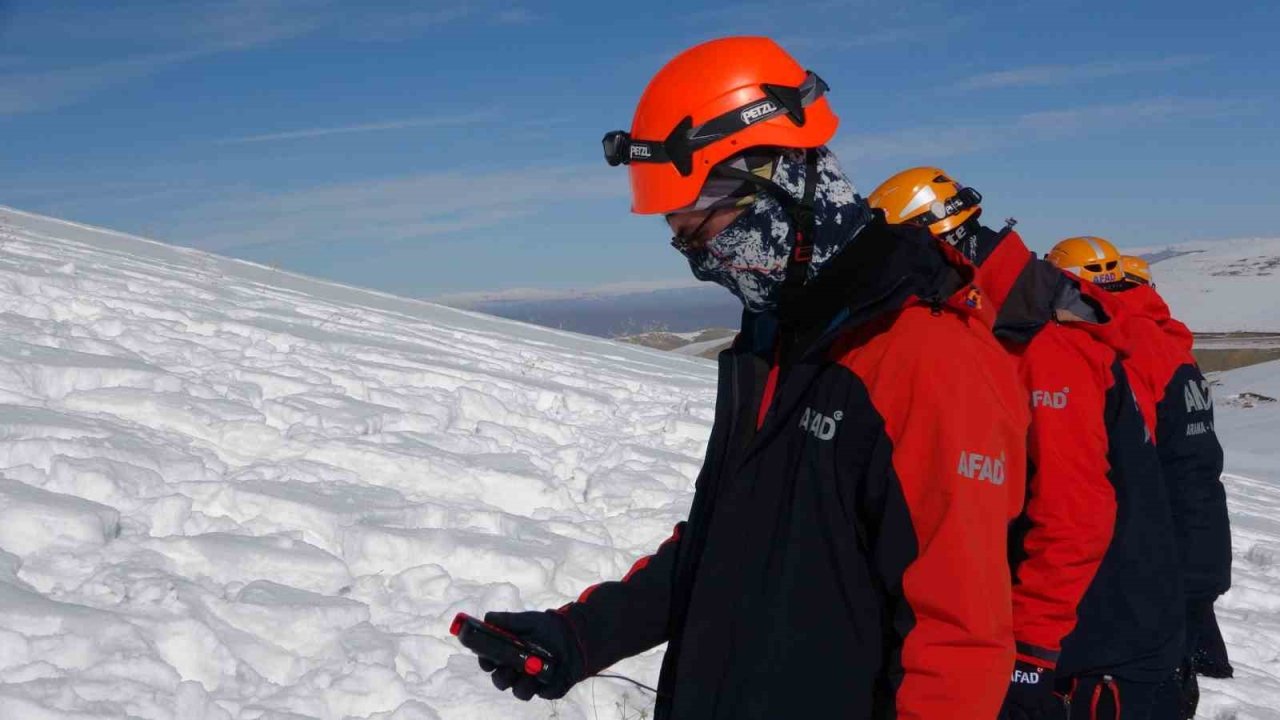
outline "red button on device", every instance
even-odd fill
[[[542,659],[536,656],[530,656],[525,660],[524,667],[525,673],[531,676],[535,676],[543,670],[544,666]]]

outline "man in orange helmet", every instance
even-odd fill
[[[660,720],[742,720],[811,717],[931,719],[996,715],[1013,661],[1005,532],[1023,497],[1027,403],[1011,365],[992,336],[968,266],[918,229],[890,226],[869,210],[826,147],[837,127],[823,83],[768,39],[739,36],[702,44],[677,56],[654,77],[640,101],[631,130],[605,136],[608,162],[629,167],[635,212],[665,215],[695,276],[724,285],[744,302],[742,329],[731,349],[721,354],[716,418],[688,519],[656,553],[639,561],[621,581],[602,583],[556,612],[490,613],[487,619],[562,656],[561,671],[546,684],[485,662],[497,686],[522,696],[560,697],[573,684],[622,659],[668,642],[654,717]]]
[[[1152,284],[1149,265],[1140,258],[1121,255],[1109,241],[1093,235],[1061,240],[1047,255],[1048,261],[1108,291],[1124,311],[1128,349],[1126,368],[1142,382],[1135,384],[1149,429],[1154,433],[1163,476],[1170,494],[1186,599],[1186,642],[1183,660],[1162,699],[1174,706],[1181,690],[1182,717],[1193,718],[1198,696],[1193,659],[1203,639],[1216,645],[1217,624],[1213,611],[1214,600],[1229,589],[1231,581],[1231,540],[1225,493],[1221,480],[1223,452],[1214,430],[1213,406],[1209,387],[1192,354],[1193,336],[1186,326],[1171,317],[1169,309]]]
[[[1015,359],[1032,402],[1026,506],[1011,531],[1010,556],[1013,575],[1013,624],[1018,655],[1000,718],[1004,720],[1112,720],[1120,717],[1122,699],[1125,720],[1171,720],[1154,713],[1156,688],[1175,668],[1182,641],[1182,604],[1169,503],[1156,454],[1133,394],[1137,385],[1124,365],[1124,328],[1106,294],[1034,257],[1010,224],[998,232],[981,225],[981,195],[936,167],[906,169],[883,183],[868,199],[892,221],[928,228],[936,238],[959,249],[978,266],[978,284],[998,314],[994,332]]]

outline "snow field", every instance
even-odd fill
[[[1280,401],[1255,400],[1253,395],[1280,399],[1280,360],[1212,376],[1217,430],[1226,450],[1224,482],[1231,514],[1233,554],[1233,588],[1216,603],[1218,619],[1236,672],[1233,679],[1224,681],[1201,678],[1203,697],[1198,717],[1220,720],[1273,720],[1280,717],[1280,455],[1275,442],[1280,435]]]
[[[592,583],[623,574],[634,559],[656,545],[685,513],[713,412],[714,368],[708,363],[349,289],[95,230],[0,209],[0,401],[0,718],[324,718],[587,718],[647,704],[642,692],[604,679],[585,684],[564,702],[523,704],[497,692],[446,630],[454,612],[558,606]],[[659,655],[652,654],[627,668],[653,682]]]

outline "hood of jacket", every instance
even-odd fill
[[[1195,337],[1186,325],[1172,317],[1167,304],[1154,288],[1148,285],[1140,285],[1111,294],[1115,301],[1126,313],[1151,320],[1157,324],[1166,336],[1170,337],[1179,348],[1190,353]]]
[[[1001,339],[1021,344],[1029,343],[1048,323],[1068,324],[1083,331],[1124,356],[1131,352],[1124,331],[1126,311],[1122,301],[1092,283],[1085,282],[1041,259],[1028,249],[1018,233],[1008,229],[998,234],[995,247],[977,273],[977,283],[996,308],[995,333]]]

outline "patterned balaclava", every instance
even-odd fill
[[[755,193],[745,211],[701,249],[688,251],[687,256],[692,272],[699,280],[716,282],[733,292],[751,312],[762,312],[776,309],[784,279],[791,246],[789,242],[792,222],[785,208],[770,192]],[[871,218],[871,211],[840,167],[834,154],[824,146],[818,149],[818,183],[815,190],[815,228],[812,259],[808,267],[807,283],[817,276],[825,265],[849,243]],[[785,150],[778,155],[771,179],[799,200],[804,190],[805,150]]]

